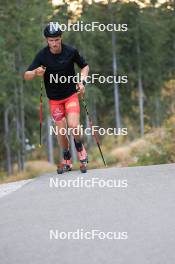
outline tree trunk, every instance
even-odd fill
[[[20,95],[20,111],[21,127],[21,145],[22,149],[21,162],[22,160],[21,165],[21,169],[24,170],[25,154],[25,127],[24,110],[24,103],[23,86],[23,80],[21,80],[19,89]],[[22,71],[20,70],[21,75],[22,75]]]
[[[121,127],[120,109],[119,108],[119,90],[118,83],[114,83],[114,92],[115,110],[115,121],[116,127],[117,129]],[[112,43],[112,59],[113,75],[116,76],[117,74],[117,64],[116,47],[116,34],[113,30],[111,35]],[[113,24],[113,19],[111,3],[110,0],[108,5],[109,7],[109,11],[112,25]]]
[[[17,148],[17,153],[18,167],[18,171],[21,171],[22,169],[21,153],[20,142],[20,127],[19,112],[19,105],[18,90],[16,86],[15,87],[15,99],[16,105],[15,103],[16,112],[15,110],[16,114],[15,120],[16,122],[16,132],[17,146],[18,150]]]
[[[21,141],[21,170],[24,170],[25,154],[25,126],[24,109],[24,94],[23,89],[24,91],[23,79],[22,74],[23,76],[23,69],[24,71],[22,64],[23,63],[22,56],[22,49],[20,43],[20,41],[16,51],[16,68],[20,76],[19,84],[19,105],[20,113],[21,133],[20,137]],[[21,26],[19,22],[17,25],[18,29],[18,33],[20,34],[21,30]],[[21,4],[20,0],[19,3],[20,4]]]
[[[15,58],[16,56],[15,63],[15,67],[20,76],[19,82],[17,83],[19,91],[19,111],[20,129],[20,143],[21,161],[21,170],[24,170],[25,152],[25,128],[24,109],[24,96],[23,91],[24,87],[23,82],[23,67],[22,50],[21,43],[19,40],[18,46],[15,51]],[[17,20],[16,23],[18,37],[22,36],[21,35],[21,24],[19,20]],[[22,2],[23,1],[20,0],[16,1],[16,8],[22,12]]]
[[[5,137],[4,135],[5,139],[5,146],[6,150],[7,162],[7,170],[8,176],[12,175],[12,167],[11,152],[10,146],[9,133],[9,122],[8,118],[10,107],[9,107],[5,110],[4,115],[4,121]]]
[[[139,100],[140,116],[140,130],[141,136],[144,136],[144,97],[143,90],[142,79],[140,71],[139,70],[138,77],[138,86]]]
[[[138,32],[136,40],[137,57],[138,69],[138,93],[139,101],[140,117],[140,132],[141,136],[144,136],[144,95],[142,79],[142,75],[141,60],[140,42],[139,39],[139,32]]]

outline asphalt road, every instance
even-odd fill
[[[89,170],[87,174],[82,174],[77,171],[62,175],[48,174],[29,182],[19,189],[5,196],[0,199],[0,264],[7,264],[120,264],[175,264],[175,164],[154,166],[125,168],[114,168],[94,170]],[[79,179],[82,185],[95,183],[95,187],[74,187],[70,184],[76,184]],[[115,187],[102,187],[103,184],[116,184]],[[115,239],[109,239],[109,232],[115,233]],[[87,231],[90,236],[87,240]],[[82,239],[77,236],[81,234]]]

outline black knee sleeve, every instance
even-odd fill
[[[63,156],[65,160],[69,160],[71,158],[71,154],[69,150],[64,150],[63,152]]]
[[[81,141],[77,141],[74,139],[75,146],[77,151],[79,152],[82,151],[83,147],[83,145]]]

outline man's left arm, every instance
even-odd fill
[[[79,53],[76,49],[75,51],[74,60],[81,69],[80,75],[81,74],[80,82],[77,84],[78,88],[78,93],[82,95],[82,97],[85,92],[85,82],[86,78],[88,75],[89,71],[89,67],[85,60],[82,56],[81,57]]]

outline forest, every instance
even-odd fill
[[[63,34],[63,42],[76,47],[89,64],[90,70],[90,75],[97,75],[106,77],[111,76],[116,77],[117,82],[101,82],[97,79],[86,85],[86,102],[94,125],[105,128],[115,128],[119,131],[123,128],[127,128],[127,135],[99,135],[101,146],[108,166],[132,166],[171,163],[175,162],[175,0],[160,2],[155,0],[143,1],[64,1],[30,0],[15,0],[1,1],[0,10],[0,94],[0,116],[1,120],[0,135],[0,181],[14,177],[25,178],[33,177],[42,172],[53,170],[60,157],[60,153],[55,136],[48,133],[52,124],[45,92],[43,92],[43,109],[42,148],[38,147],[39,137],[40,78],[28,82],[23,79],[24,72],[30,64],[38,51],[47,45],[43,33],[44,27],[50,22],[57,22],[65,25],[72,24],[69,30],[65,30]],[[88,148],[90,162],[89,167],[94,168],[103,166],[98,149],[92,136],[85,136],[84,141]],[[73,30],[72,26],[78,22],[81,26],[94,23],[102,25],[100,30],[96,27],[94,31],[80,30]],[[82,106],[81,108],[81,123],[84,127],[88,127],[88,119]],[[110,24],[116,24],[116,30],[106,30],[106,26]],[[72,146],[73,157],[76,162],[76,157]],[[77,74],[80,69],[76,68]]]

